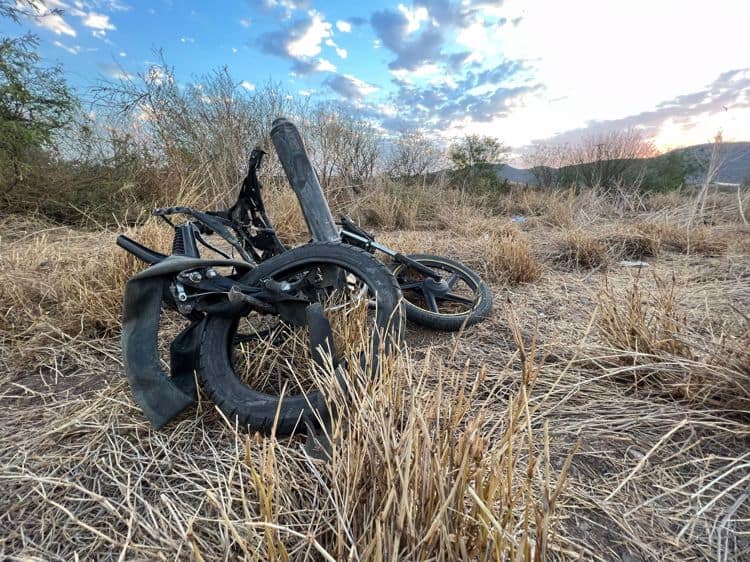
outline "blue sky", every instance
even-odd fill
[[[629,127],[642,128],[662,149],[707,141],[720,129],[727,140],[750,140],[750,50],[746,42],[750,3],[746,0],[567,0],[435,0],[358,2],[306,0],[257,0],[212,2],[168,0],[37,0],[41,17],[15,25],[2,21],[2,32],[13,35],[29,29],[40,36],[42,56],[63,64],[70,82],[83,91],[103,79],[145,72],[158,59],[153,52],[160,48],[181,81],[189,82],[225,64],[242,88],[250,89],[269,80],[280,83],[293,94],[320,100],[336,100],[388,130],[423,127],[450,137],[470,132],[493,135],[517,149],[537,140],[566,141],[587,132]],[[50,9],[62,10],[61,14],[44,15]]]

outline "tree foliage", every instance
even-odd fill
[[[17,38],[0,38],[0,169],[4,178],[10,178],[10,186],[16,185],[22,178],[29,164],[28,160],[35,149],[49,146],[54,133],[68,122],[76,103],[66,84],[60,66],[44,67],[36,51],[37,41],[33,34]]]
[[[698,167],[696,163],[692,161],[682,153],[676,151],[672,151],[664,155],[654,158],[647,163],[641,184],[643,190],[647,191],[664,192],[678,189],[686,184],[686,182],[690,176],[698,171]]]
[[[498,139],[489,136],[467,135],[450,145],[448,156],[454,170],[453,176],[455,181],[465,188],[469,188],[476,191],[489,191],[499,188],[501,183],[497,173],[509,151],[508,147],[504,146]]]

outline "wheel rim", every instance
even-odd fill
[[[478,284],[470,273],[461,268],[454,265],[435,260],[416,259],[416,261],[441,274],[441,280],[437,281],[404,264],[399,264],[394,270],[394,274],[401,288],[404,299],[412,305],[428,313],[444,316],[465,316],[476,310],[480,303],[481,297]]]

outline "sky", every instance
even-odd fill
[[[493,135],[518,151],[536,142],[567,142],[588,134],[626,128],[638,128],[662,150],[710,141],[720,130],[725,141],[750,140],[750,0],[436,0],[432,1],[272,0],[202,1],[194,0],[36,0],[40,16],[18,24],[0,21],[0,34],[14,35],[30,30],[39,36],[42,57],[63,64],[69,82],[82,92],[104,80],[148,72],[160,49],[181,82],[190,83],[225,65],[240,87],[250,90],[270,81],[282,84],[290,93],[319,101],[334,100],[386,130],[424,129],[450,138],[465,134]]]

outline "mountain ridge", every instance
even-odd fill
[[[720,183],[740,184],[750,176],[750,141],[744,142],[727,142],[722,144],[719,155],[723,162],[714,181]],[[671,150],[643,161],[647,162],[668,156],[670,154],[677,153],[698,164],[700,170],[704,170],[693,175],[689,178],[689,182],[693,184],[701,183],[705,177],[705,170],[715,144],[711,143],[706,143]],[[517,183],[527,183],[533,185],[537,183],[531,168],[519,168],[504,163],[497,171],[498,177]]]

